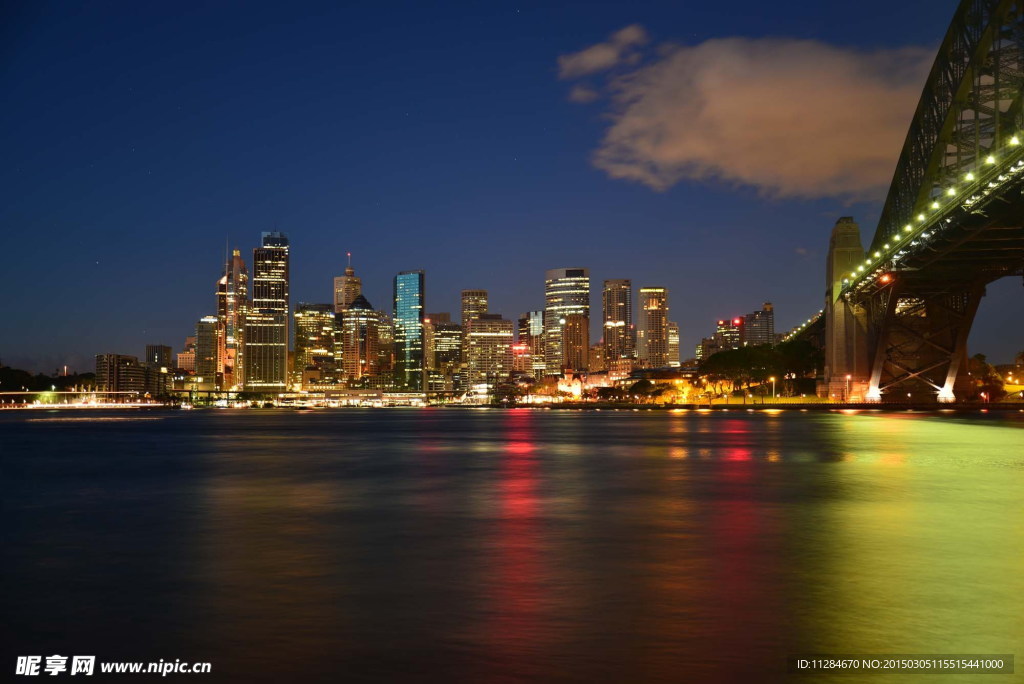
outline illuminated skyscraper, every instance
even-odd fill
[[[295,347],[293,377],[293,383],[301,385],[304,389],[312,382],[326,383],[336,379],[335,355],[337,340],[337,326],[332,304],[313,304],[299,303],[295,310]]]
[[[462,290],[461,295],[461,324],[465,328],[467,321],[482,314],[488,313],[488,290]]]
[[[464,334],[465,340],[468,347],[465,351],[467,382],[469,386],[485,383],[490,387],[506,378],[513,369],[512,347],[514,340],[514,327],[512,321],[503,319],[500,314],[479,313],[467,319]]]
[[[668,289],[661,287],[641,287],[639,291],[639,324],[637,328],[637,357],[643,366],[651,368],[668,366]]]
[[[774,345],[775,338],[773,305],[769,302],[764,302],[762,310],[749,313],[744,317],[745,342],[749,346]]]
[[[343,276],[334,277],[334,312],[339,313],[347,309],[356,298],[362,293],[361,284],[361,279],[355,275],[354,270],[351,264],[351,253],[347,253],[348,263]]]
[[[218,371],[219,318],[215,316],[205,316],[196,323],[195,370],[196,382],[204,389],[217,389],[220,385],[220,375]]]
[[[263,232],[262,237],[262,246],[254,249],[253,293],[252,302],[245,328],[245,389],[257,391],[282,391],[287,388],[289,332],[289,243],[286,234],[278,232]]]
[[[518,343],[528,345],[528,352],[530,357],[531,371],[534,377],[539,378],[543,377],[546,366],[545,361],[544,326],[544,311],[530,311],[523,314],[518,321]]]
[[[564,347],[563,327],[568,316],[573,314],[580,315],[589,320],[590,308],[590,288],[589,271],[585,268],[565,268],[546,271],[544,323],[546,375],[560,375],[564,368],[569,367]]]
[[[416,392],[424,390],[425,359],[424,320],[424,271],[403,271],[394,278],[394,339],[395,361],[395,383],[399,390]]]
[[[238,249],[232,251],[232,257],[225,265],[224,273],[218,283],[218,370],[222,375],[221,385],[225,389],[234,389],[242,386],[244,377],[244,337],[249,305],[248,288],[248,272]]]
[[[632,358],[635,354],[635,334],[633,323],[631,281],[627,279],[604,280],[602,303],[603,303],[603,332],[605,355],[607,359]]]
[[[371,378],[376,378],[380,371],[380,339],[379,335],[380,313],[374,309],[361,293],[351,302],[346,310],[339,315],[341,322],[342,350],[341,356],[345,374],[348,384],[358,386],[364,384]]]
[[[719,350],[733,349],[737,349],[745,346],[744,321],[743,317],[736,317],[732,319],[724,319],[718,320],[716,332],[714,338]]]
[[[563,364],[564,368],[580,371],[588,370],[589,364],[590,338],[589,334],[590,322],[586,315],[575,313],[565,315],[562,327],[563,344],[562,345],[564,360]]]
[[[668,322],[668,366],[673,367],[677,367],[681,366],[680,346],[680,335],[679,324],[675,322]]]

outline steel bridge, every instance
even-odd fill
[[[903,399],[953,401],[965,363],[967,337],[986,284],[1003,277],[1024,274],[1024,6],[1024,0],[963,0],[957,9],[929,75],[900,156],[878,226],[867,250],[863,248],[857,223],[843,217],[833,229],[827,265],[824,318],[826,363],[820,394],[851,400]]]

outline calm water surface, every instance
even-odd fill
[[[746,413],[579,412],[428,409],[351,411],[11,412],[0,414],[0,447],[5,505],[2,615],[10,654],[96,654],[99,659],[211,661],[214,675],[179,677],[177,681],[771,681],[784,679],[788,653],[1014,653],[1024,659],[1024,414]],[[968,681],[946,675],[909,677],[912,681]],[[905,676],[871,676],[872,682],[909,681]]]

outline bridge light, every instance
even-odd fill
[[[886,250],[890,249],[890,245],[889,243],[885,243],[882,248]]]
[[[937,201],[933,201],[930,206],[931,206],[932,209],[938,209],[940,205],[939,204]]]
[[[924,221],[926,217],[925,216],[923,213],[922,214],[918,214],[917,219],[920,221]]]
[[[850,275],[851,280],[852,279],[854,279],[857,277],[857,273],[856,272],[852,272]]]
[[[878,258],[881,256],[881,252],[877,251],[875,251],[873,256],[876,258]]]
[[[910,224],[908,224],[904,226],[904,230],[905,232],[909,232],[912,231],[912,225]]]
[[[857,270],[859,271],[857,272],[863,272],[864,270],[864,266],[859,266]]]
[[[1015,145],[1015,146],[1020,144],[1020,140],[1018,136],[1014,135],[1009,141],[1011,145]]]
[[[947,189],[946,194],[949,196],[954,196],[956,193],[955,188],[951,187]]]
[[[886,284],[892,281],[892,276],[889,274],[883,274],[880,278],[881,283],[886,283]]]
[[[994,156],[989,154],[985,160],[986,165],[987,164],[995,164],[996,160]]]
[[[965,177],[967,181],[971,181],[975,180],[975,176],[972,172],[968,172]]]

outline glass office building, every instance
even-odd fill
[[[423,391],[425,367],[424,360],[424,286],[425,276],[422,270],[400,272],[394,279],[393,337],[394,341],[395,375],[396,390],[414,392]]]

